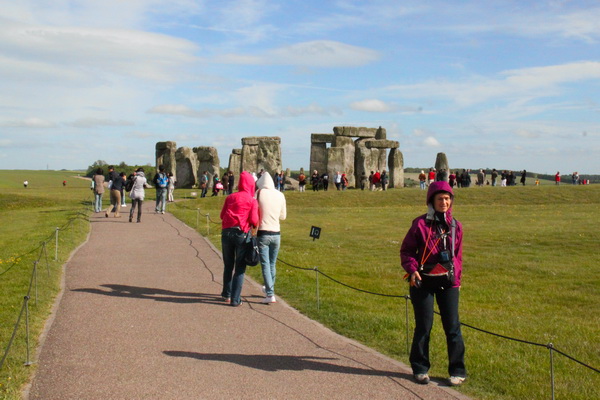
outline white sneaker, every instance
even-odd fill
[[[125,208],[128,206],[126,204],[122,204],[121,207],[121,208]]]
[[[276,303],[276,301],[275,296],[267,296],[264,300],[263,298],[262,303],[268,304],[272,303]]]
[[[449,384],[452,386],[458,386],[460,385],[465,381],[465,377],[455,376],[451,376],[449,379]]]
[[[426,373],[424,374],[415,374],[414,377],[415,381],[420,384],[428,384],[430,381],[429,375]]]
[[[161,211],[161,214],[165,214],[165,211]]]
[[[262,290],[263,294],[267,295],[266,294],[266,287],[264,286],[262,286]]]

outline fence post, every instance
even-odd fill
[[[556,399],[555,398],[555,386],[554,377],[553,356],[553,344],[549,343],[547,346],[549,350],[550,354],[550,358],[551,386],[551,396],[552,400]]]
[[[59,227],[56,227],[55,240],[55,260],[53,261],[58,261],[58,245],[59,231]]]
[[[409,348],[409,309],[408,302],[410,298],[410,296],[406,295],[405,298],[405,316],[406,336],[406,347],[407,355],[411,354],[410,353]]]
[[[38,271],[37,267],[38,261],[34,261],[34,264],[33,277],[35,285],[34,284],[35,296],[35,303],[37,306],[38,288]]]
[[[24,365],[29,366],[33,363],[30,362],[30,358],[29,333],[29,309],[28,305],[30,297],[25,295],[24,299],[25,303],[26,319],[26,352],[27,356],[26,357],[26,361]]]
[[[320,310],[320,303],[319,284],[319,273],[318,268],[316,265],[314,268],[316,275],[316,292],[317,306],[317,310]]]

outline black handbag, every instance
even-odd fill
[[[247,266],[256,266],[260,261],[260,255],[259,250],[258,241],[257,237],[248,232],[248,235],[246,239],[246,251],[244,259]]]

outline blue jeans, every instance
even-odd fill
[[[446,337],[448,357],[449,361],[448,372],[450,376],[466,377],[466,368],[464,362],[465,347],[462,336],[458,310],[459,298],[459,288],[454,288],[433,290],[411,287],[410,294],[415,316],[415,327],[410,357],[411,366],[414,374],[420,374],[427,373],[430,367],[429,352],[430,335],[433,324],[434,312],[434,295],[440,311],[442,322]]]
[[[421,190],[425,190],[426,186],[426,182],[424,181],[420,181],[420,188]]]
[[[157,188],[156,191],[156,204],[155,211],[160,212],[160,211],[164,212],[166,210],[166,206],[167,188]]]
[[[231,305],[238,305],[241,301],[241,294],[246,268],[246,264],[244,259],[246,251],[246,234],[238,229],[229,228],[222,230],[222,235],[221,239],[223,260],[224,264],[223,281],[223,288],[221,296],[225,298],[231,298]]]
[[[101,212],[102,210],[102,200],[103,194],[94,193],[95,195],[95,201],[94,205],[95,209],[95,212]]]
[[[268,234],[261,235],[259,232],[258,240],[260,256],[260,260],[265,287],[266,295],[269,296],[274,296],[274,288],[276,277],[276,263],[280,245],[280,235]]]

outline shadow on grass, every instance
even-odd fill
[[[178,292],[169,290],[154,288],[149,288],[133,286],[113,284],[106,284],[100,286],[107,289],[95,288],[81,288],[71,290],[74,292],[82,292],[116,297],[133,298],[176,303],[204,303],[226,305],[223,301],[220,295],[214,294],[208,294],[192,292]]]
[[[368,376],[380,376],[394,378],[412,379],[411,375],[394,371],[388,371],[339,365],[327,362],[338,360],[334,358],[307,356],[271,355],[261,355],[206,353],[202,353],[182,351],[164,351],[163,353],[172,357],[185,357],[205,361],[214,361],[227,362],[246,367],[275,372],[281,370],[296,371],[309,370]]]

